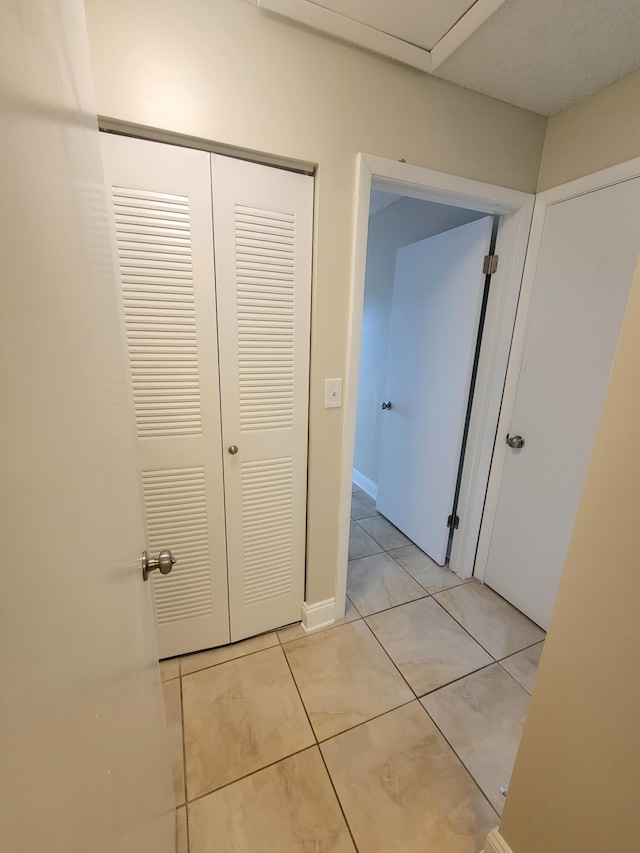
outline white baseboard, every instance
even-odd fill
[[[484,853],[513,853],[512,849],[501,836],[498,827],[489,833],[485,842]]]
[[[335,621],[336,603],[335,597],[309,605],[304,601],[302,611],[302,625],[303,629],[307,634],[329,626]]]
[[[376,500],[378,488],[376,484],[353,467],[352,477],[353,483],[360,488],[374,500]]]

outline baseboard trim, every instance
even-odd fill
[[[498,827],[489,833],[485,842],[484,853],[513,853],[511,848],[500,834]]]
[[[374,500],[377,499],[378,488],[376,484],[356,469],[353,467],[352,476],[353,483],[360,488]]]
[[[335,622],[336,602],[335,597],[309,605],[304,601],[302,611],[302,628],[307,634],[329,626]]]

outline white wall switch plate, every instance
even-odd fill
[[[325,384],[325,408],[342,407],[342,390],[343,382],[342,378],[336,378],[334,379],[326,379]]]

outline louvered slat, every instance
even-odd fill
[[[262,461],[242,463],[242,482],[243,544],[244,560],[244,590],[245,604],[250,605],[289,593],[291,586],[292,563],[291,554],[293,495],[293,460],[289,457]]]
[[[293,422],[294,338],[295,295],[294,286],[295,250],[295,215],[258,209],[236,204],[235,209],[237,316],[239,341],[240,425],[242,430],[262,430],[291,427]],[[278,379],[280,393],[276,396],[271,393],[274,376]],[[277,246],[277,260],[273,256],[273,249],[264,246]]]
[[[126,335],[132,372],[134,401],[137,429],[140,438],[202,434],[200,405],[198,356],[191,252],[189,199],[185,196],[113,186],[113,197],[117,248],[123,293]],[[191,392],[188,405],[184,398],[184,385],[190,383]],[[148,394],[152,385],[153,395]]]
[[[156,573],[152,576],[157,619],[159,624],[211,614],[211,596],[210,561],[204,467],[142,472],[144,502],[150,549],[155,554],[170,543],[177,562],[170,574],[165,576]]]

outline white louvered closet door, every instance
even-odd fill
[[[212,154],[212,174],[223,435],[231,631],[233,641],[300,619],[304,593],[308,419],[308,401],[313,178]],[[228,451],[233,445],[239,449],[234,455]]]
[[[122,282],[124,329],[129,361],[149,551],[153,557],[163,548],[170,548],[177,560],[172,573],[163,577],[156,572],[151,576],[161,658],[229,642],[229,631],[222,464],[209,153],[106,134],[101,135],[107,186],[112,192],[115,255]]]

